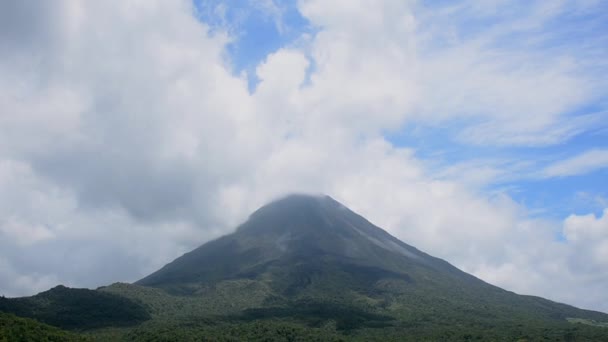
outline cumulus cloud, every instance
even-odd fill
[[[241,162],[241,146],[256,146],[255,136],[245,135],[247,118],[248,96],[244,80],[234,77],[223,67],[222,50],[228,39],[220,34],[210,36],[205,25],[196,20],[187,2],[168,4],[158,2],[84,3],[61,0],[48,12],[27,1],[5,3],[2,13],[13,11],[24,19],[8,22],[18,27],[5,31],[12,45],[2,47],[1,53],[9,57],[0,62],[2,74],[0,102],[3,108],[0,118],[1,184],[3,196],[1,229],[3,254],[14,269],[24,273],[41,272],[62,277],[47,277],[74,285],[95,286],[112,279],[134,280],[193,246],[189,241],[204,240],[216,235],[221,223],[213,213],[214,195],[220,185]],[[10,286],[11,277],[2,285],[11,295],[29,293],[33,288]],[[43,26],[28,28],[30,22]]]
[[[604,209],[602,216],[596,218],[593,214],[583,215],[571,215],[565,220],[564,227],[564,235],[568,242],[573,244],[579,253],[576,267],[579,269],[592,268],[596,267],[599,272],[608,266],[608,209]]]
[[[586,91],[594,80],[573,72],[578,67],[559,56],[549,59],[521,47],[495,48],[498,27],[490,34],[474,34],[472,39],[456,30],[450,39],[442,21],[459,7],[438,11],[436,17],[412,1],[300,1],[299,10],[319,32],[270,54],[254,69],[260,82],[252,93],[244,76],[232,74],[225,49],[233,37],[196,19],[194,6],[186,1],[121,1],[81,2],[62,0],[45,9],[33,1],[7,1],[0,8],[0,35],[0,108],[0,292],[9,295],[31,294],[60,281],[68,285],[94,287],[116,281],[134,281],[197,245],[229,231],[257,207],[283,193],[300,191],[330,194],[405,241],[494,283],[525,293],[533,293],[597,309],[606,295],[598,292],[589,302],[567,291],[575,283],[579,294],[608,284],[608,280],[571,271],[576,258],[594,258],[573,253],[575,243],[554,241],[561,223],[531,217],[523,207],[504,194],[486,195],[470,182],[446,173],[438,177],[429,171],[428,162],[417,157],[415,147],[394,147],[382,135],[409,124],[440,125],[451,120],[471,120],[459,136],[466,142],[496,144],[546,144],[564,139],[587,122],[564,119],[564,113],[596,94]],[[502,14],[502,9],[482,6],[474,9],[482,16]],[[520,23],[520,30],[530,30],[531,14]],[[560,11],[538,11],[549,17]],[[445,46],[431,44],[436,36]]]

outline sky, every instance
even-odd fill
[[[59,284],[93,288],[119,281],[132,283],[206,241],[230,232],[256,208],[284,194],[296,192],[328,194],[405,242],[496,285],[518,293],[537,295],[585,308],[608,312],[608,77],[608,2],[598,0],[504,1],[459,0],[395,1],[348,0],[170,1],[155,0],[57,1],[11,0],[0,2],[0,294],[7,296],[31,295]]]

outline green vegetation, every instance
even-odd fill
[[[600,322],[590,319],[572,318],[568,318],[567,320],[572,323],[578,323],[593,326],[608,328],[608,322]]]
[[[111,326],[126,326],[138,324],[150,318],[148,312],[140,305],[124,297],[109,293],[85,289],[73,289],[62,286],[58,286],[52,289],[32,297],[14,298],[8,298],[0,297],[0,311],[14,314],[23,317],[32,318],[51,325],[66,329],[80,330]]]
[[[42,341],[51,341],[55,342],[66,341],[88,341],[89,339],[70,332],[63,331],[59,329],[36,321],[31,319],[17,317],[13,315],[0,312],[0,342],[19,342]]]
[[[95,331],[93,335],[100,340],[107,340],[110,335],[113,340],[168,341],[316,341],[418,341],[422,340],[479,341],[608,341],[608,329],[589,325],[573,324],[562,318],[550,319],[541,309],[528,311],[497,301],[492,309],[503,307],[507,312],[489,311],[483,307],[488,304],[488,299],[466,303],[461,306],[450,304],[447,300],[431,301],[420,288],[415,292],[418,297],[393,292],[382,299],[376,297],[352,296],[345,295],[334,299],[324,297],[320,300],[302,299],[293,301],[272,297],[260,308],[258,299],[251,303],[252,309],[241,309],[246,305],[242,296],[236,300],[239,309],[234,309],[226,298],[216,293],[226,293],[235,287],[234,281],[219,282],[213,290],[208,290],[205,295],[181,296],[172,295],[158,289],[126,284],[114,284],[100,290],[120,294],[142,303],[154,313],[152,319],[136,327],[119,331],[103,329]],[[251,281],[242,281],[241,288],[263,288],[251,286]],[[525,301],[538,302],[538,297],[522,297]],[[559,310],[552,313],[556,318],[561,314]],[[382,288],[386,289],[389,285],[381,281]],[[355,299],[349,303],[346,298]],[[546,301],[547,306],[553,302]]]
[[[467,302],[456,297],[456,305],[445,299],[428,299],[429,294],[405,281],[382,280],[377,282],[367,294],[345,291],[344,295],[332,299],[324,295],[323,289],[331,285],[321,279],[312,280],[297,300],[273,293],[269,286],[250,280],[229,280],[220,282],[197,295],[181,296],[168,293],[160,289],[119,283],[96,290],[95,298],[110,298],[121,297],[125,303],[135,303],[149,313],[150,319],[131,326],[117,324],[93,327],[85,321],[83,326],[71,328],[82,334],[69,333],[28,319],[18,318],[9,314],[2,314],[0,340],[13,341],[77,341],[81,340],[106,341],[419,341],[423,340],[480,341],[608,341],[608,328],[590,325],[601,325],[600,321],[585,319],[553,319],[547,318],[541,309],[527,311],[501,302],[497,299],[495,303],[481,297],[479,301]],[[489,311],[483,307],[491,304],[495,309],[502,306],[507,312]],[[523,296],[524,301],[539,302],[539,298]],[[552,303],[566,311],[570,307]],[[559,310],[553,313],[557,317],[561,314]],[[79,293],[67,290],[66,294]],[[543,301],[547,306],[553,302]],[[68,306],[61,306],[69,311]],[[578,312],[574,307],[571,312]]]

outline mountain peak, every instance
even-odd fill
[[[261,207],[252,214],[251,217],[258,215],[267,214],[271,213],[276,214],[277,211],[293,213],[295,211],[319,210],[323,207],[330,206],[342,206],[341,204],[329,196],[322,194],[315,194],[293,193],[277,199]]]
[[[430,267],[455,269],[451,265],[430,256],[404,243],[349,209],[329,196],[325,195],[291,194],[263,206],[254,212],[234,233],[208,243],[177,259],[157,272],[143,279],[139,283],[145,285],[158,285],[162,287],[162,283],[186,282],[195,282],[212,283],[220,279],[239,277],[249,274],[261,274],[274,271],[277,264],[310,263],[329,262],[339,264],[345,263],[374,268],[384,272],[405,273],[404,265],[415,264]]]
[[[249,223],[259,223],[263,225],[267,228],[274,226],[274,228],[279,228],[287,226],[291,226],[298,221],[305,220],[318,219],[323,216],[323,213],[334,208],[343,207],[340,203],[326,195],[294,194],[290,194],[269,203],[261,207],[249,216],[249,220],[239,227],[239,230],[243,228],[253,226]]]
[[[292,203],[298,202],[302,203],[303,202],[307,202],[322,201],[327,199],[334,200],[330,196],[325,194],[319,193],[299,193],[289,193],[272,201],[265,205],[266,207],[275,203],[286,202],[294,202]]]
[[[271,240],[278,238],[284,240],[296,240],[300,245],[306,240],[307,248],[320,248],[328,241],[341,240],[342,245],[347,240],[363,235],[377,239],[384,239],[388,234],[334,199],[326,195],[290,194],[263,206],[250,215],[249,219],[237,229],[237,234],[254,234],[258,237]],[[294,248],[303,248],[292,243]]]

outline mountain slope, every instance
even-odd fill
[[[459,279],[473,279],[470,275],[460,271],[446,262],[428,255],[402,242],[348,209],[329,197],[319,197],[300,195],[292,195],[261,208],[251,215],[250,219],[238,228],[235,233],[210,242],[179,258],[155,273],[139,281],[137,284],[162,287],[172,284],[192,284],[211,283],[223,279],[246,277],[254,277],[283,263],[290,264],[318,262],[324,260],[344,266],[355,267],[393,274],[397,278],[410,279],[408,273],[415,269],[432,269]]]
[[[252,296],[258,299],[250,306],[259,317],[265,314],[260,308],[270,308],[276,313],[276,308],[293,307],[303,308],[324,305],[386,315],[401,320],[412,320],[490,325],[503,321],[531,320],[563,322],[572,317],[608,322],[608,316],[602,313],[583,310],[535,297],[517,295],[486,283],[473,276],[461,271],[443,260],[431,256],[397,239],[328,196],[291,195],[260,208],[232,234],[207,243],[167,265],[160,270],[137,282],[137,285],[157,287],[176,295],[202,295],[214,297],[218,289],[238,281],[247,281]]]
[[[69,332],[63,331],[55,327],[49,326],[31,319],[17,317],[17,316],[0,312],[0,341],[53,341],[57,342],[64,341],[87,341],[87,339],[81,336]]]
[[[68,288],[60,285],[49,290],[30,297],[12,298],[0,297],[0,312],[10,313],[18,316],[31,318],[58,327],[65,329],[81,330],[111,326],[128,326],[138,324],[150,318],[149,313],[140,305],[122,296],[93,290]]]

